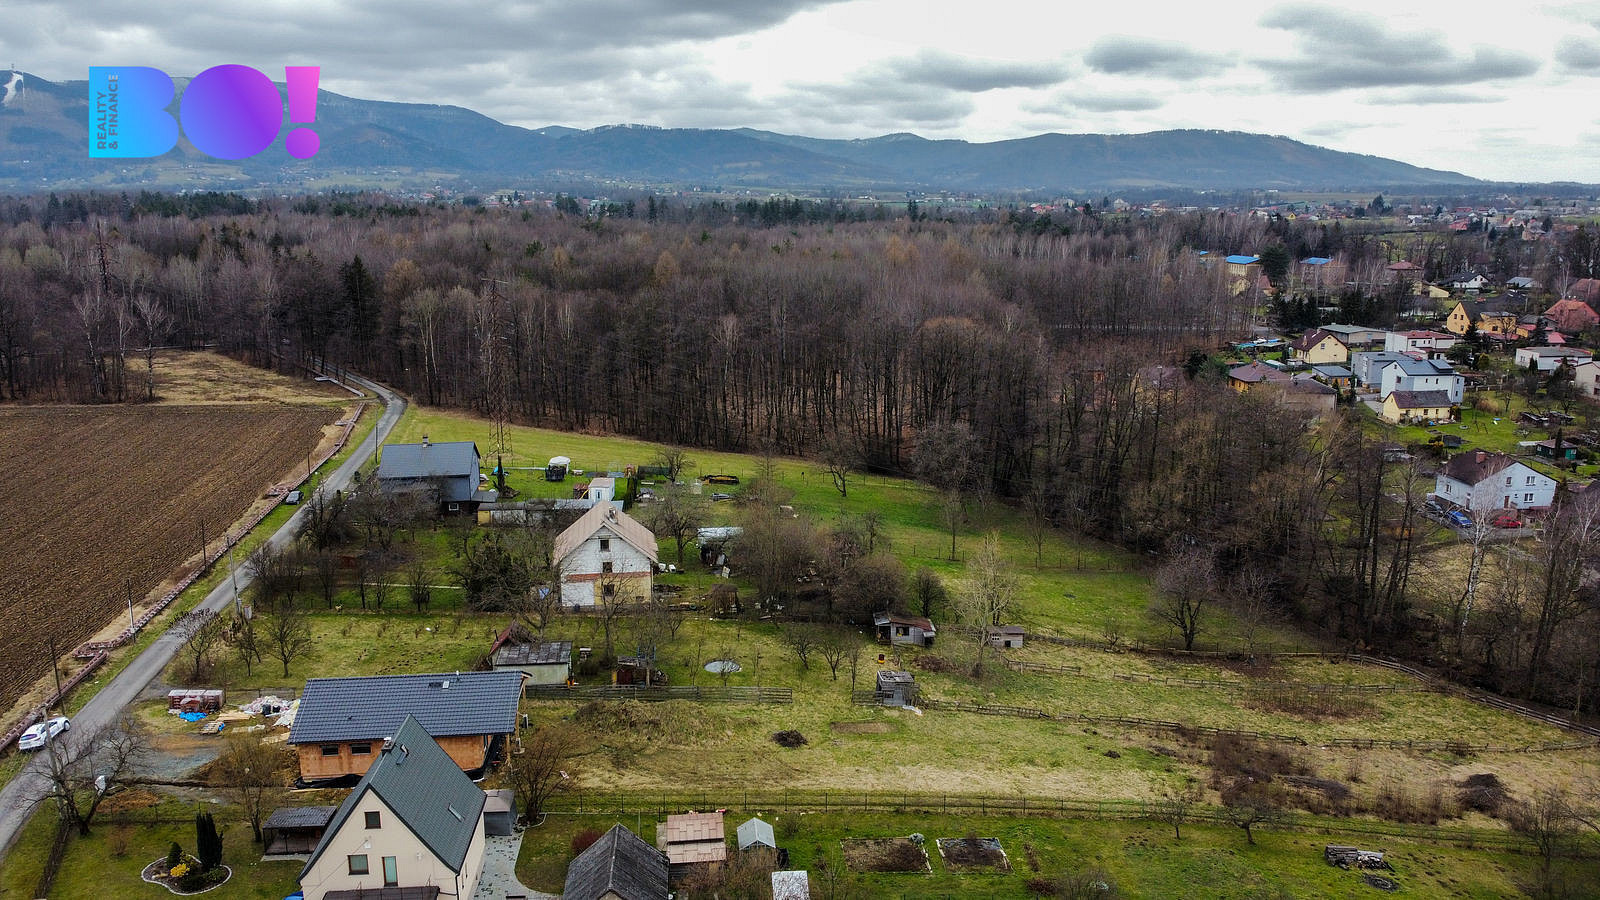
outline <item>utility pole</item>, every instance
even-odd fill
[[[201,543],[201,547],[199,571],[204,572],[207,566],[207,553],[208,541],[206,531],[204,517],[199,520]]]
[[[127,605],[130,631],[134,628],[134,619],[131,607],[132,601],[132,596],[131,577],[125,580]]]

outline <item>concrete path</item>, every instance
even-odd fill
[[[158,638],[94,696],[72,720],[72,736],[86,739],[118,721],[127,705],[163,670],[181,646],[181,640],[170,629]],[[43,757],[37,757],[0,790],[0,855],[10,847],[33,810],[35,799],[43,795],[48,788]],[[348,489],[355,472],[368,460],[397,423],[407,406],[403,398],[381,385],[350,374],[348,379],[377,394],[386,406],[370,437],[363,440],[345,461],[323,480],[321,490]],[[273,547],[284,548],[293,540],[309,509],[302,505],[268,541]],[[234,587],[226,578],[195,608],[219,611],[234,601]],[[236,574],[241,591],[252,581],[247,567],[241,567]]]
[[[522,840],[521,832],[508,836],[487,836],[484,870],[472,900],[504,900],[508,898],[525,897],[529,900],[559,900],[559,895],[534,891],[520,884],[515,873],[515,867]]]

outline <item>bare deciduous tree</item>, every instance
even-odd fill
[[[577,732],[567,725],[558,723],[544,726],[522,739],[520,748],[509,755],[505,775],[515,794],[525,822],[535,823],[542,818],[545,805],[554,795],[576,788],[577,775],[574,761],[582,748]]]
[[[663,445],[656,449],[653,459],[654,465],[666,470],[666,476],[669,483],[676,483],[680,474],[689,466],[694,463],[687,449],[681,446],[671,445]]]
[[[1015,604],[1020,588],[1020,581],[1004,555],[997,532],[991,532],[980,544],[967,563],[966,572],[953,598],[958,618],[964,623],[975,630],[977,651],[972,673],[975,677],[982,675],[984,655],[989,645],[987,628],[999,625]]]
[[[281,744],[270,744],[263,741],[260,735],[230,729],[226,740],[227,746],[211,771],[213,785],[240,806],[251,826],[255,842],[260,843],[263,839],[261,824],[267,813],[287,791],[287,772],[286,759]]]
[[[184,614],[174,623],[173,630],[182,641],[191,661],[191,678],[197,682],[201,679],[205,665],[214,651],[226,636],[227,620],[212,611],[197,609]]]
[[[1185,650],[1193,650],[1196,638],[1202,630],[1206,607],[1215,595],[1215,560],[1211,552],[1197,548],[1190,548],[1173,557],[1158,570],[1155,579],[1156,597],[1151,608],[1152,615],[1170,627],[1182,638]]]
[[[126,789],[126,782],[143,760],[148,751],[148,743],[133,720],[126,719],[97,733],[67,732],[46,744],[42,774],[45,780],[44,789],[30,798],[32,804],[53,803],[63,822],[76,829],[80,835],[88,835],[93,821],[103,801]]]

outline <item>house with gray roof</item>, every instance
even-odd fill
[[[603,836],[577,856],[569,865],[562,895],[563,900],[665,900],[669,895],[668,860],[666,854],[654,848],[620,824],[616,824]]]
[[[435,493],[440,512],[448,514],[476,513],[477,505],[496,501],[499,495],[493,490],[479,490],[481,457],[474,442],[453,442],[433,443],[426,436],[420,444],[384,444],[377,475],[381,489],[391,493]]]
[[[308,784],[352,779],[365,773],[385,740],[393,736],[407,717],[415,717],[460,769],[476,777],[502,754],[516,727],[524,674],[514,669],[503,671],[308,679],[288,739],[299,759],[301,783]]]
[[[1439,358],[1417,359],[1401,353],[1397,358],[1384,364],[1380,370],[1377,384],[1379,396],[1386,397],[1394,391],[1417,392],[1442,391],[1446,393],[1451,404],[1459,404],[1463,397],[1465,380],[1447,360]]]
[[[486,797],[434,740],[416,718],[407,716],[382,748],[364,776],[339,807],[298,878],[305,900],[361,900],[467,898],[473,896],[483,869],[486,843],[483,819]]]

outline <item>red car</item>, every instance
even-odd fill
[[[1498,515],[1492,519],[1490,524],[1499,528],[1519,528],[1523,527],[1523,522],[1515,515],[1506,513]]]

